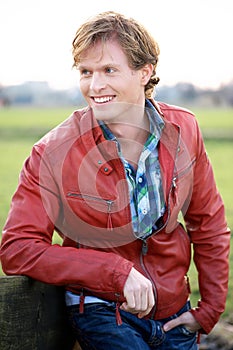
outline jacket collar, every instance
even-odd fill
[[[110,173],[113,170],[108,160],[114,159],[111,157],[118,157],[116,147],[114,143],[105,139],[102,130],[94,116],[92,109],[89,107],[82,111],[80,122],[80,131],[83,142],[88,152],[94,161],[96,167],[106,175]],[[169,182],[167,185],[172,182],[174,168],[180,141],[180,129],[178,125],[172,122],[168,121],[159,104],[153,99],[149,100],[163,119],[165,123],[160,140],[159,150],[164,156],[160,157],[161,171],[167,172],[169,168],[173,171],[166,177]]]
[[[113,143],[106,140],[99,125],[97,121],[94,117],[93,112],[91,108],[87,108],[82,115],[80,121],[80,130],[82,141],[87,151],[87,157],[91,157],[92,163],[93,161],[98,170],[107,175],[111,173],[113,169],[109,163],[113,156],[111,154],[115,153],[115,148]],[[107,151],[104,152],[104,149],[107,149]]]

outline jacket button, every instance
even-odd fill
[[[108,172],[109,168],[108,170],[108,167],[105,167],[104,170],[104,172]]]
[[[100,160],[98,160],[98,164],[102,164],[102,161]]]

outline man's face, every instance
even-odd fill
[[[133,109],[144,106],[145,98],[144,87],[148,80],[145,81],[145,72],[143,68],[139,70],[134,70],[129,67],[128,60],[119,43],[115,40],[110,40],[105,43],[99,42],[89,48],[82,54],[78,68],[80,73],[80,88],[83,95],[87,102],[93,109],[96,119],[108,122],[118,122],[127,120],[127,115],[132,115]]]

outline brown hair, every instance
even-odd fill
[[[108,11],[91,18],[80,26],[76,33],[73,43],[73,54],[74,62],[73,66],[77,67],[79,63],[80,54],[98,41],[106,42],[108,39],[116,38],[124,51],[128,59],[129,65],[133,70],[141,69],[144,65],[149,63],[153,64],[153,72],[151,77],[145,88],[145,94],[147,98],[151,98],[155,85],[159,83],[159,79],[156,75],[156,70],[159,53],[160,53],[158,44],[143,26],[131,18],[127,18],[120,14],[112,11]]]

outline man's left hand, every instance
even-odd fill
[[[190,313],[189,311],[182,314],[178,317],[169,321],[168,322],[164,324],[163,328],[165,332],[167,332],[172,329],[180,325],[182,325],[186,327],[189,331],[194,332],[198,331],[201,327],[194,317],[191,312]]]

